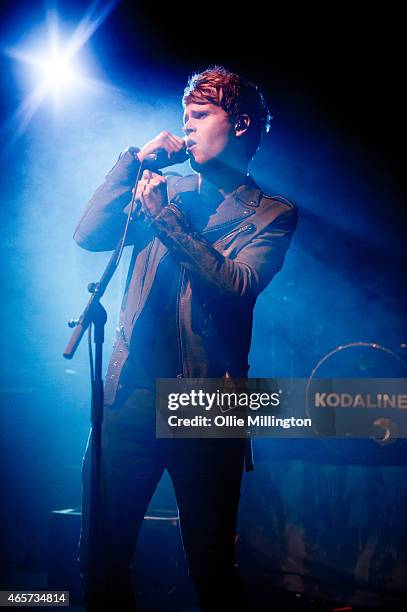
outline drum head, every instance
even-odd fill
[[[310,399],[312,391],[317,385],[317,379],[348,378],[374,379],[393,378],[407,378],[407,365],[400,356],[393,351],[376,343],[356,342],[336,347],[322,358],[313,369],[307,385],[307,405],[309,412],[309,416],[313,417]],[[348,463],[375,464],[406,464],[407,440],[396,437],[397,428],[395,424],[384,419],[376,425],[374,417],[371,422],[372,438],[347,438],[329,437],[329,433],[326,437],[320,437],[320,443],[339,459]],[[315,430],[318,435],[324,436],[324,431],[329,432],[330,428],[336,432],[341,432],[340,413],[334,411],[328,412],[324,422],[315,418]]]

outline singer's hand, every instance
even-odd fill
[[[168,156],[168,165],[184,162],[187,157],[186,152],[186,144],[184,139],[173,134],[168,131],[162,131],[153,139],[143,146],[138,155],[138,157],[142,162],[148,155],[155,154],[160,151],[165,151]]]
[[[149,218],[157,216],[162,209],[162,208],[168,204],[167,185],[165,177],[148,170],[145,170],[141,178],[138,183],[135,196],[136,201],[140,202],[141,206],[141,216],[138,212],[138,217],[150,219]]]

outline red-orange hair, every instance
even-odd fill
[[[270,126],[271,117],[263,96],[258,87],[241,76],[228,70],[222,66],[214,66],[191,76],[185,89],[182,101],[184,107],[191,103],[201,104],[210,103],[218,105],[229,115],[232,122],[237,122],[242,114],[247,114],[250,118],[250,124],[247,134],[247,151],[250,157],[253,157],[260,143],[262,133],[267,132]]]

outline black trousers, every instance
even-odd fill
[[[244,593],[235,564],[235,542],[238,506],[244,462],[245,441],[241,439],[157,439],[155,435],[155,402],[153,393],[147,389],[136,389],[119,407],[105,408],[102,436],[102,490],[104,519],[105,577],[104,592],[99,594],[94,609],[101,610],[101,601],[105,610],[136,611],[130,576],[130,568],[138,533],[150,501],[165,469],[170,473],[178,506],[182,539],[191,578],[195,586],[201,610],[205,612],[227,609],[246,610]],[[82,527],[79,548],[79,560],[85,575],[87,564],[89,494],[91,439],[90,435],[83,463]],[[88,608],[93,609],[91,601]]]

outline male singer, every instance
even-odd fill
[[[193,378],[246,377],[249,369],[248,356],[251,341],[253,310],[257,297],[281,268],[296,224],[296,208],[282,197],[265,195],[248,173],[248,165],[258,149],[262,134],[268,129],[269,114],[258,87],[223,67],[215,66],[191,77],[183,95],[183,138],[164,131],[141,148],[131,147],[124,152],[91,199],[75,231],[75,239],[81,247],[93,251],[112,250],[117,245],[125,225],[136,177],[142,164],[139,181],[134,195],[139,207],[131,223],[127,244],[135,245],[122,304],[117,340],[106,375],[103,432],[102,478],[105,525],[105,590],[88,609],[136,610],[130,577],[130,567],[137,535],[150,500],[166,468],[172,479],[179,511],[182,538],[191,577],[203,612],[248,609],[234,559],[237,514],[243,468],[251,469],[251,459],[245,439],[157,439],[155,435],[155,379],[183,377]],[[84,490],[80,559],[85,575],[87,559],[89,464],[90,437],[83,468]],[[164,168],[187,158],[194,173],[187,176],[164,176],[147,168],[153,154],[165,155]]]

